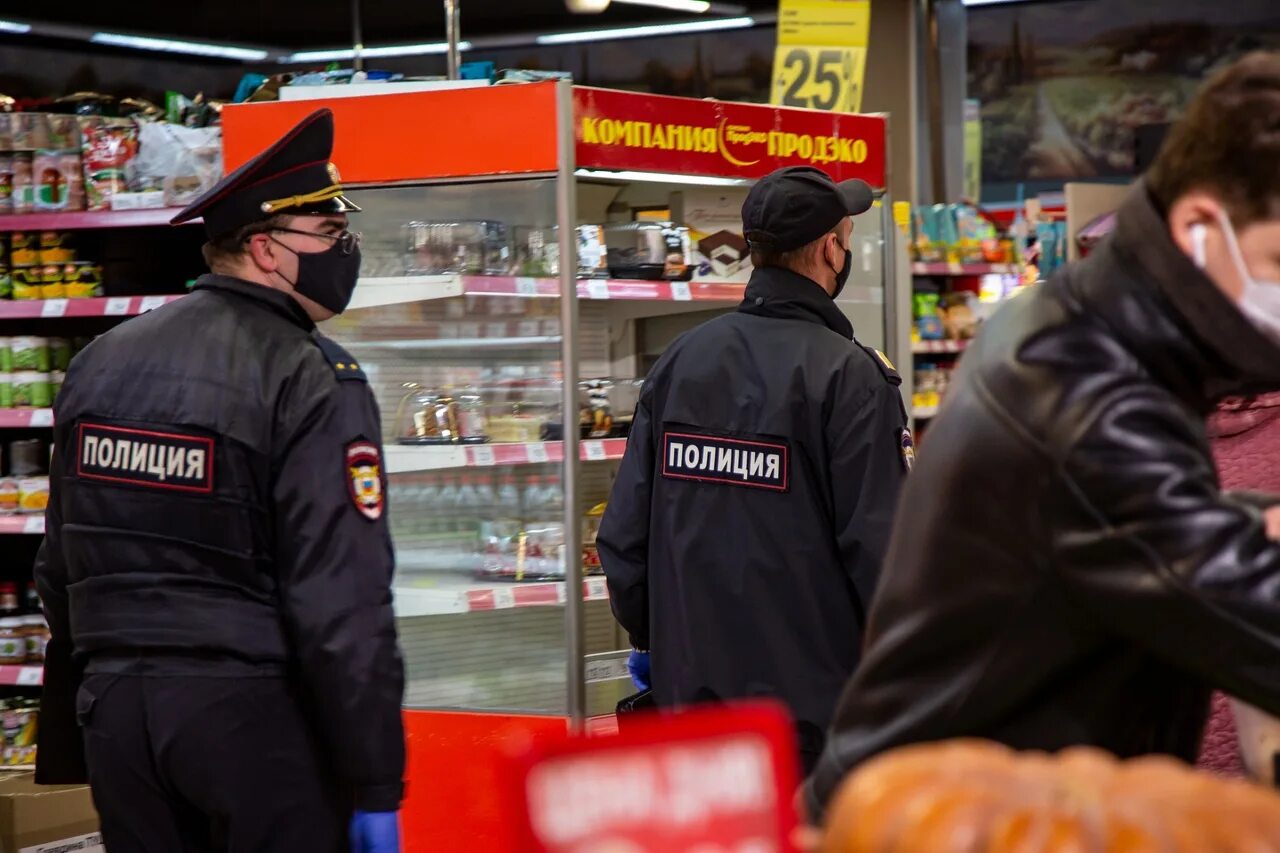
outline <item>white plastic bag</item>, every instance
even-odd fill
[[[162,190],[166,206],[185,206],[215,184],[220,179],[222,171],[221,127],[191,128],[164,122],[140,122],[139,155],[130,163],[129,186],[135,192]]]

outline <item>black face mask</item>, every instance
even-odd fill
[[[846,285],[852,269],[852,249],[846,248],[843,266],[836,272],[835,289],[832,295],[833,300],[838,297]]]
[[[341,314],[349,304],[358,281],[362,254],[358,245],[353,247],[349,253],[344,253],[341,241],[337,241],[327,250],[315,253],[299,252],[277,240],[278,244],[295,254],[298,259],[298,272],[296,281],[289,282],[295,291],[336,314]]]

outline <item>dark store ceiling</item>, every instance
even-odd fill
[[[0,17],[123,33],[161,36],[198,41],[257,45],[286,49],[319,48],[351,44],[352,3],[348,0],[198,0],[186,4],[165,0],[131,0],[117,3],[74,2],[44,5],[0,1]],[[459,0],[462,39],[534,32],[556,32],[657,23],[705,17],[689,13],[614,2],[605,12],[593,15],[571,14],[562,0]],[[359,0],[365,45],[442,41],[445,36],[444,0]],[[739,14],[774,13],[777,0],[723,0],[723,4]]]

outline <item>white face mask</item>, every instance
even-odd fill
[[[1240,248],[1234,228],[1225,214],[1218,212],[1218,218],[1223,230],[1232,259],[1244,287],[1236,305],[1249,321],[1264,334],[1280,344],[1280,282],[1262,281],[1253,277],[1249,271]],[[1205,250],[1206,225],[1198,224],[1192,227],[1190,235],[1193,242],[1193,260],[1202,271],[1206,266]]]

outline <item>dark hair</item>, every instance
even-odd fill
[[[1214,74],[1195,95],[1182,119],[1171,130],[1146,178],[1152,195],[1167,211],[1178,198],[1193,190],[1207,190],[1219,197],[1238,226],[1280,215],[1280,53],[1259,51],[1249,54]]]
[[[265,219],[250,223],[232,231],[211,239],[203,245],[202,252],[207,265],[212,270],[226,262],[235,260],[244,254],[246,242],[254,235],[267,232],[288,225],[290,217],[283,214],[276,214]]]
[[[813,241],[800,247],[780,252],[772,251],[764,247],[752,247],[750,255],[752,264],[755,268],[776,267],[791,269],[795,269],[803,264],[816,245],[824,240],[828,236],[838,230],[840,224],[836,226]]]

